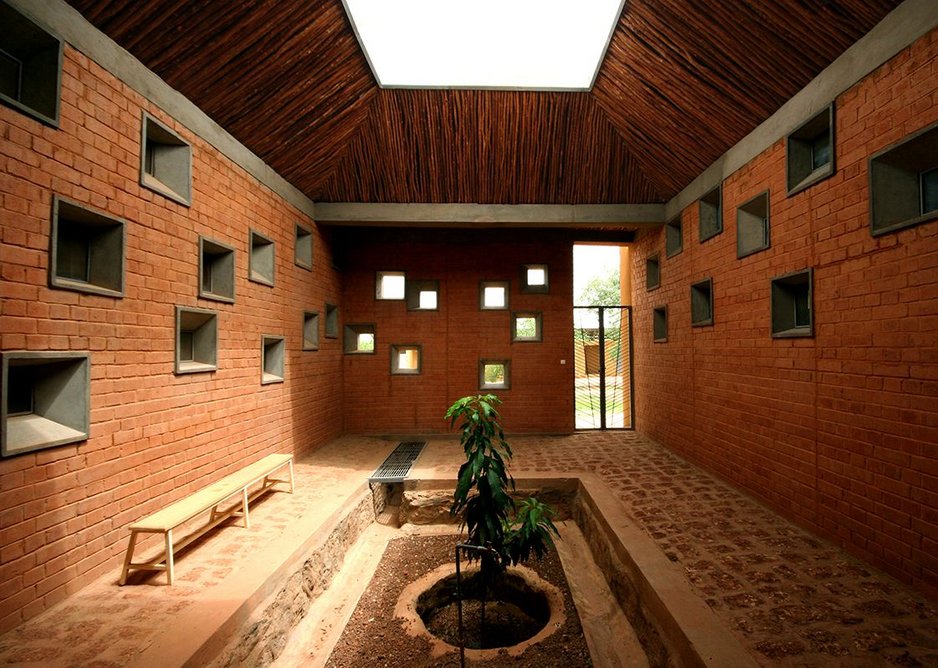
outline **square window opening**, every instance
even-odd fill
[[[417,375],[421,373],[422,367],[422,350],[421,346],[414,344],[393,344],[391,347],[391,375]]]
[[[406,275],[404,272],[392,271],[379,271],[376,276],[376,300],[404,300],[406,297]]]
[[[315,351],[319,349],[319,313],[307,311],[303,315],[302,342],[302,350],[307,351]]]
[[[893,146],[879,152],[869,159],[871,233],[875,236],[934,220],[938,214],[938,122],[912,135]]]
[[[665,225],[665,245],[666,257],[671,257],[680,253],[683,249],[683,231],[682,218],[679,216],[672,220]]]
[[[667,342],[668,328],[668,314],[666,306],[661,306],[653,309],[653,342],[658,343]]]
[[[217,315],[214,311],[176,306],[176,350],[175,371],[176,375],[213,371],[217,370]]]
[[[270,238],[252,229],[249,238],[249,280],[270,286],[274,286],[275,264],[275,244]]]
[[[739,206],[737,210],[737,258],[742,258],[770,247],[769,192],[765,191]]]
[[[507,310],[509,306],[509,291],[510,285],[508,281],[482,281],[480,284],[480,310]]]
[[[124,287],[125,225],[124,221],[56,196],[53,201],[50,243],[49,283],[50,287],[122,298]]]
[[[349,324],[344,327],[344,352],[347,354],[374,354],[376,347],[376,328],[374,323],[363,323],[359,324]]]
[[[0,99],[5,105],[53,127],[58,127],[63,49],[61,40],[5,2],[0,2],[0,22],[5,28],[0,34]]]
[[[435,280],[414,280],[406,282],[406,301],[408,310],[415,311],[421,310],[428,311],[433,311],[438,310],[439,302],[439,281]]]
[[[263,335],[261,341],[262,364],[261,375],[261,385],[285,382],[284,381],[285,338],[281,336]]]
[[[712,282],[711,277],[691,285],[691,320],[692,326],[705,326],[713,324],[713,305]]]
[[[541,312],[517,312],[512,314],[512,341],[517,342],[538,342],[542,341],[542,316]]]
[[[831,104],[804,123],[788,135],[786,143],[787,149],[786,155],[787,187],[789,196],[801,191],[833,175],[835,171],[834,156],[834,105]]]
[[[300,267],[305,269],[312,270],[313,264],[313,236],[312,231],[298,224],[295,227],[295,264]]]
[[[141,157],[141,185],[183,205],[187,206],[191,205],[191,146],[167,126],[148,114],[144,111],[142,126]]]
[[[701,198],[698,203],[699,221],[699,239],[701,243],[719,234],[723,231],[721,186],[717,186]]]
[[[813,273],[810,268],[771,279],[771,305],[772,337],[779,338],[808,337],[813,336],[813,306],[812,301],[813,285]]]
[[[531,294],[544,294],[549,293],[549,281],[548,266],[545,264],[528,264],[522,266],[522,275],[521,292]]]
[[[200,236],[199,243],[199,259],[200,271],[199,297],[221,302],[234,303],[235,269],[235,253],[232,247]]]
[[[507,360],[481,360],[479,365],[480,377],[479,382],[480,389],[510,389],[510,362]]]
[[[57,352],[7,351],[2,353],[2,404],[2,428],[0,432],[0,453],[4,458],[27,452],[87,440],[90,428],[90,353]]]

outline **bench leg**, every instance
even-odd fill
[[[168,529],[165,535],[166,549],[166,570],[169,585],[172,585],[174,581],[174,561],[173,548],[172,529]]]
[[[130,539],[121,574],[118,585],[123,586],[126,582],[126,581],[133,555],[138,534],[136,531],[131,530]]]
[[[250,523],[248,507],[248,491],[246,486],[242,491],[242,509],[244,520],[244,524],[245,528],[250,528]]]
[[[294,475],[293,460],[292,458],[288,461],[289,467],[289,473],[290,491],[291,495],[294,491]]]

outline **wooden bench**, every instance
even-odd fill
[[[174,549],[180,549],[230,517],[243,517],[245,528],[250,528],[249,503],[277,483],[288,483],[290,494],[294,491],[293,454],[271,454],[178,501],[130,525],[131,536],[119,584],[124,585],[130,570],[147,570],[166,571],[169,585],[174,582]],[[133,554],[139,533],[162,533],[165,537],[165,554],[146,562],[133,562]],[[203,513],[211,511],[208,524],[174,545],[173,530]],[[227,511],[219,511],[220,504],[240,496],[239,502]],[[276,472],[286,467],[289,471],[289,480],[284,480],[270,477]],[[249,491],[259,483],[259,488]]]

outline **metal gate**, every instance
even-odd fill
[[[574,307],[575,386],[574,390],[576,429],[633,429],[634,406],[632,368],[632,341],[631,306],[592,306],[588,307]]]

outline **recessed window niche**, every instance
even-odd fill
[[[343,349],[346,354],[374,354],[376,346],[376,328],[374,323],[364,323],[360,324],[349,324],[344,327],[344,345]]]
[[[175,371],[176,375],[213,371],[217,370],[217,313],[209,310],[176,306],[176,340]]]
[[[124,297],[125,222],[119,219],[56,196],[53,199],[50,241],[49,283],[51,287],[115,297]]]
[[[324,306],[325,317],[324,330],[324,334],[325,338],[338,338],[338,316],[339,310],[337,305],[326,303]]]
[[[141,170],[140,183],[145,187],[186,206],[191,205],[191,146],[173,131],[155,118],[144,112],[142,124],[141,155]]]
[[[701,243],[720,234],[723,230],[721,185],[718,185],[702,197],[698,202],[699,220],[699,240]]]
[[[658,253],[646,257],[646,290],[650,291],[659,287],[660,285],[660,258]]]
[[[302,350],[307,351],[315,351],[319,349],[319,312],[303,312],[302,343]]]
[[[313,235],[311,230],[297,223],[295,229],[295,242],[294,246],[295,254],[295,264],[303,269],[311,270],[313,265]]]
[[[234,303],[235,269],[235,253],[233,248],[224,244],[204,237],[199,237],[199,297],[212,300],[229,303]]]
[[[712,282],[712,278],[708,278],[691,285],[690,291],[691,301],[691,322],[692,326],[705,326],[713,324],[713,305]]]
[[[7,351],[2,353],[2,398],[0,402],[0,453],[6,457],[45,448],[82,441],[89,437],[90,421],[90,354],[83,352],[53,352]]]
[[[0,25],[5,26],[0,33],[0,99],[3,103],[48,125],[58,128],[59,118],[60,92],[63,52],[62,41],[6,3],[0,1]]]
[[[415,311],[436,311],[439,307],[439,281],[435,280],[406,281],[406,300],[408,310]]]
[[[275,244],[270,238],[252,229],[249,234],[249,280],[270,286],[274,286],[275,258]]]
[[[549,283],[548,266],[545,264],[527,264],[522,266],[521,279],[521,292],[528,294],[545,294],[549,293]]]
[[[379,271],[376,275],[376,287],[375,296],[377,300],[404,300],[406,297],[406,273],[397,271]]]
[[[765,191],[739,206],[737,210],[737,258],[742,258],[762,250],[769,248],[770,238],[769,209],[769,192]]]
[[[542,316],[541,312],[514,312],[512,315],[512,342],[542,342]]]
[[[284,381],[285,339],[281,336],[269,335],[262,335],[261,340],[261,385],[285,382]]]
[[[490,360],[482,359],[479,364],[479,386],[481,390],[496,389],[510,389],[510,360]]]
[[[480,310],[507,310],[509,307],[509,297],[510,283],[507,281],[481,281],[479,290],[480,300]]]
[[[895,145],[873,155],[869,162],[871,231],[874,236],[905,228],[938,218],[938,123],[914,134]]]
[[[392,344],[390,348],[390,359],[391,369],[390,371],[392,375],[417,375],[421,373],[422,365],[422,350],[421,346],[414,344]]]
[[[813,337],[813,272],[810,268],[773,278],[771,282],[771,306],[772,336],[778,338]]]
[[[835,169],[834,154],[834,105],[832,104],[801,125],[787,137],[787,182],[788,194],[792,195],[805,189],[834,174]]]
[[[667,341],[668,329],[668,315],[667,306],[660,306],[653,309],[653,342],[658,343],[662,343]]]
[[[683,228],[681,216],[678,216],[665,224],[665,249],[666,257],[671,257],[680,253],[683,249]]]

